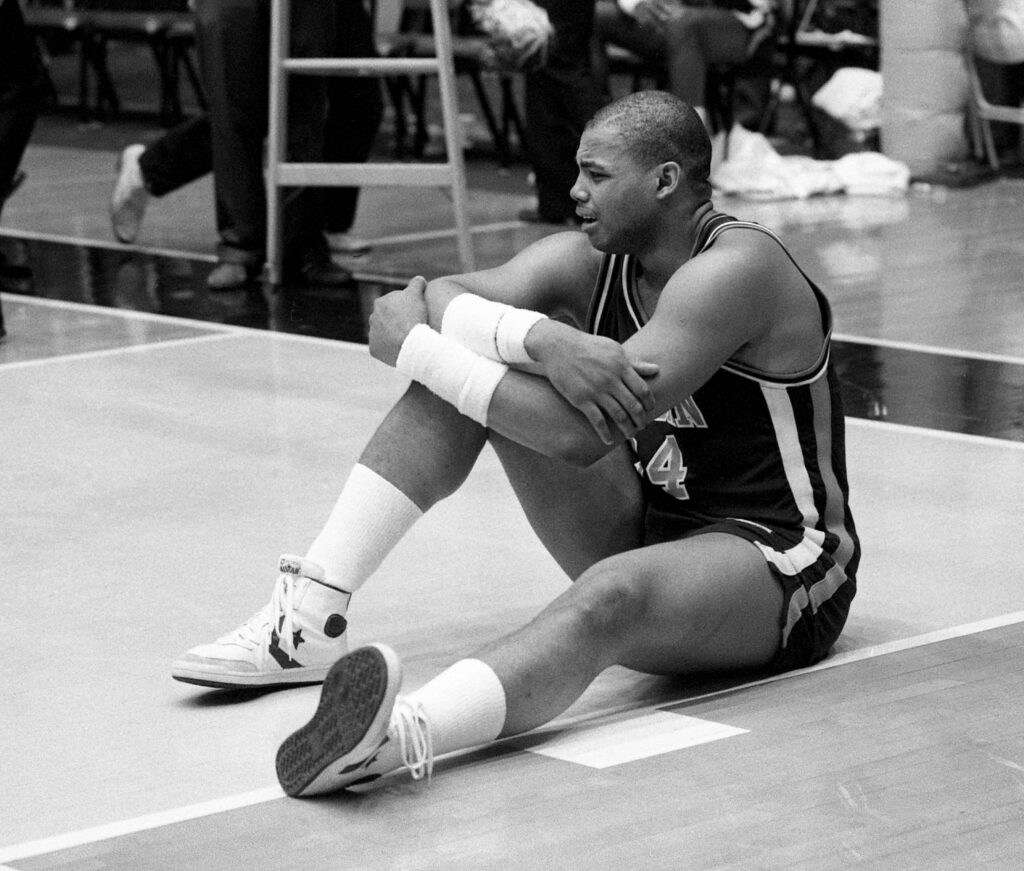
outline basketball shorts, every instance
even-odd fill
[[[779,623],[781,644],[767,670],[774,673],[810,666],[826,657],[842,632],[856,591],[856,580],[852,573],[843,570],[829,552],[808,546],[799,530],[781,531],[751,522],[725,520],[691,527],[684,518],[671,519],[661,512],[648,511],[645,544],[678,540],[711,533],[726,533],[750,542],[762,553],[771,572],[784,591],[784,602]]]

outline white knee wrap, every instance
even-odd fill
[[[533,361],[525,349],[525,338],[532,326],[547,316],[534,311],[516,308],[502,303],[491,301],[470,293],[463,293],[451,300],[446,308],[442,321],[441,333],[478,354],[495,361],[513,364],[523,364]]]
[[[482,356],[443,336],[425,324],[419,324],[409,332],[403,343],[395,365],[397,370],[422,384],[438,396],[453,405],[463,414],[486,427],[488,408],[498,384],[508,370],[508,366]]]

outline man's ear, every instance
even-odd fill
[[[656,170],[657,174],[657,197],[662,198],[671,195],[678,187],[681,181],[682,173],[680,165],[674,161],[668,161],[658,166]]]

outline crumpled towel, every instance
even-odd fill
[[[882,84],[882,74],[874,70],[848,67],[838,69],[820,89],[811,98],[812,104],[841,122],[852,131],[864,133],[877,129],[881,124]]]
[[[910,172],[906,165],[876,152],[856,152],[832,162],[799,156],[780,156],[764,136],[737,125],[729,133],[727,156],[713,167],[711,178],[713,186],[724,194],[760,200],[802,199],[815,195],[843,193],[854,195],[896,195],[904,193],[909,188]],[[713,153],[724,153],[726,140],[723,133],[718,133],[713,143]]]

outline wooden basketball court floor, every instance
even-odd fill
[[[321,524],[361,446],[404,384],[359,344],[366,311],[379,290],[418,271],[434,275],[455,268],[445,207],[392,192],[365,194],[359,229],[379,242],[356,295],[209,296],[201,281],[212,260],[208,188],[153,205],[140,246],[111,244],[104,214],[112,157],[36,145],[27,156],[32,181],[6,211],[0,241],[30,257],[37,278],[29,293],[1,296],[9,336],[0,346],[0,545],[3,661],[0,866],[17,869],[840,869],[1021,868],[1024,838],[1024,243],[1019,229],[1024,182],[1006,178],[973,189],[917,191],[902,199],[830,199],[772,204],[721,201],[722,208],[775,227],[833,300],[847,404],[851,497],[865,548],[858,597],[836,653],[818,668],[764,682],[754,675],[674,682],[612,669],[558,722],[539,733],[439,763],[431,784],[400,784],[364,798],[285,799],[272,772],[275,747],[316,707],[317,687],[255,694],[207,691],[172,681],[168,664],[177,654],[236,625],[266,601],[279,552],[303,551]],[[352,643],[385,640],[404,657],[408,689],[480,643],[525,621],[567,583],[528,530],[492,454],[486,453],[464,489],[423,519],[353,602]],[[527,198],[479,167],[471,196],[481,259],[498,260],[543,231],[513,219]]]

